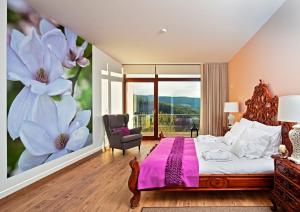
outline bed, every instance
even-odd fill
[[[219,163],[212,165],[206,162],[206,164],[198,155],[199,165],[199,181],[196,187],[172,186],[167,186],[163,187],[159,186],[145,189],[139,189],[138,184],[139,184],[140,166],[136,158],[133,159],[129,164],[132,170],[128,183],[129,188],[133,195],[129,202],[132,209],[138,206],[141,196],[141,191],[157,190],[168,191],[198,191],[233,190],[271,190],[273,187],[273,176],[274,164],[272,158],[267,158],[255,159],[256,162],[254,166],[253,160],[239,159],[235,159],[229,162]],[[292,151],[292,145],[288,137],[288,133],[292,126],[290,123],[281,123],[276,120],[278,108],[278,97],[271,94],[267,85],[260,80],[260,84],[255,87],[252,98],[245,102],[247,109],[243,116],[243,118],[253,121],[256,121],[266,125],[275,126],[281,125],[281,129],[282,143],[286,145],[291,155]],[[216,143],[201,143],[195,146],[197,153],[206,149],[211,149],[216,148]],[[156,144],[150,151],[147,157],[151,157],[151,152],[157,148]],[[218,149],[221,144],[217,144]],[[257,164],[261,164],[258,167]]]

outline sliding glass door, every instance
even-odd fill
[[[129,127],[132,128],[138,127],[142,127],[142,133],[144,137],[154,138],[155,134],[154,126],[155,122],[154,91],[154,82],[128,82],[126,86],[126,110],[130,117],[129,122]]]
[[[159,78],[157,75],[153,78],[125,78],[125,87],[124,94],[125,106],[124,111],[129,114],[130,118],[129,123],[129,127],[142,127],[142,133],[145,139],[157,139],[160,132],[163,132],[165,136],[171,137],[177,135],[190,136],[190,129],[194,124],[199,128],[200,116],[200,78]]]
[[[190,136],[190,129],[193,123],[199,128],[200,116],[200,81],[158,81],[158,107],[159,111],[158,116],[158,131],[163,132],[165,136],[170,137],[178,135],[186,136]]]

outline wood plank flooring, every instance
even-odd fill
[[[88,211],[115,212],[140,211],[142,207],[166,207],[170,206],[174,207],[187,206],[272,206],[268,198],[269,192],[261,191],[254,191],[204,192],[177,192],[179,193],[152,191],[142,192],[142,198],[139,207],[133,210],[129,209],[129,201],[131,194],[127,186],[127,182],[130,172],[129,161],[135,156],[139,159],[143,159],[149,151],[156,141],[143,141],[140,153],[137,148],[127,150],[125,156],[122,155],[122,151],[115,150],[113,156],[110,149],[103,153],[98,153],[89,159],[67,168],[52,175],[0,201],[0,212],[49,211]]]

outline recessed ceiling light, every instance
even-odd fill
[[[166,33],[167,31],[167,29],[166,28],[162,28],[161,30],[160,28],[160,33]]]

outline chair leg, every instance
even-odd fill
[[[114,148],[112,148],[112,153],[114,153]]]
[[[140,151],[140,145],[138,147],[139,149],[139,153]]]
[[[125,154],[125,150],[123,150],[123,157]]]

